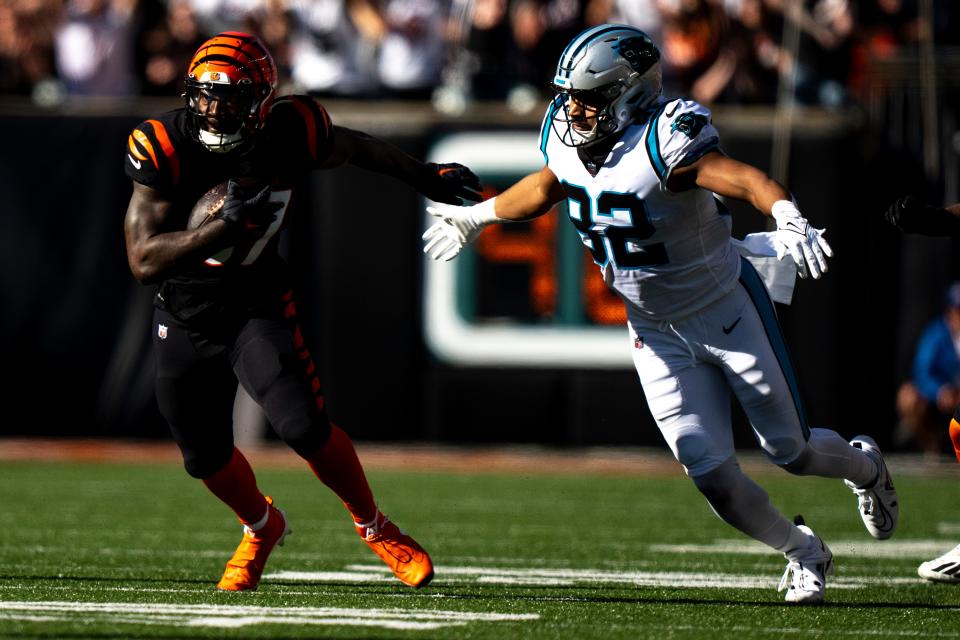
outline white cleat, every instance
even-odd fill
[[[858,509],[865,526],[872,537],[881,540],[891,537],[895,530],[899,514],[897,493],[886,464],[876,443],[870,436],[860,435],[851,440],[851,445],[862,450],[876,462],[879,470],[877,480],[873,485],[859,488],[849,481],[843,481],[858,496]]]
[[[960,544],[958,546],[939,557],[927,562],[922,563],[918,568],[918,572],[919,576],[931,581],[956,584],[960,584]]]
[[[789,562],[778,587],[778,592],[787,589],[785,599],[786,603],[809,605],[823,604],[826,581],[826,575],[833,570],[833,555],[829,549],[811,529],[803,524],[802,518],[798,517],[795,521],[801,531],[809,536],[809,544],[807,548],[799,551],[794,558],[787,558]],[[787,584],[792,573],[792,584]]]

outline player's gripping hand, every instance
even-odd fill
[[[453,205],[464,206],[466,201],[479,202],[482,198],[482,186],[478,177],[468,167],[455,163],[440,164],[428,163],[429,175],[420,189],[423,194],[433,201]]]
[[[814,229],[791,201],[781,200],[774,203],[771,213],[776,222],[777,226],[774,238],[778,260],[789,253],[797,266],[800,277],[805,278],[809,275],[818,280],[827,269],[827,257],[833,256],[833,251],[823,236],[825,229]]]
[[[887,209],[884,216],[887,221],[905,233],[914,233],[933,236],[948,236],[956,233],[960,223],[956,217],[944,209],[930,205],[913,195],[908,195],[893,202]]]
[[[276,212],[283,207],[283,203],[270,201],[271,190],[269,186],[264,187],[251,197],[246,198],[241,185],[234,179],[230,179],[226,197],[218,217],[226,222],[234,233],[263,231],[276,217]]]
[[[464,247],[475,239],[487,225],[504,221],[497,217],[494,210],[494,197],[478,204],[465,207],[458,207],[447,205],[428,206],[427,211],[433,216],[439,218],[421,237],[426,242],[423,251],[433,259],[440,261],[449,261],[456,257]]]

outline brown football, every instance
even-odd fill
[[[216,217],[222,209],[228,190],[228,180],[214,186],[201,196],[193,207],[189,215],[186,228],[193,229],[203,226]],[[241,193],[246,193],[255,187],[263,185],[260,181],[253,178],[241,178],[237,179],[241,189]]]
[[[225,181],[216,185],[202,195],[191,210],[187,223],[186,229],[194,229],[202,226],[215,218],[222,208],[227,194],[228,186],[228,182]]]

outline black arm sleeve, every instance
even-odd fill
[[[885,217],[888,222],[905,232],[938,237],[960,236],[960,218],[945,209],[927,204],[915,196],[909,195],[892,203],[885,213]]]

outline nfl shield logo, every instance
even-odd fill
[[[166,339],[168,334],[168,327],[162,324],[158,324],[158,337],[161,339]]]
[[[642,337],[638,336],[637,336],[634,341],[634,347],[637,349],[642,349],[644,346],[644,342]]]

